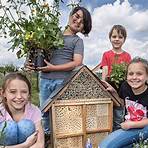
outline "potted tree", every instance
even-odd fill
[[[59,4],[61,0],[54,0],[53,4],[51,5],[44,0],[24,0],[20,1],[12,0],[8,0],[6,4],[5,5],[1,3],[0,9],[4,12],[3,13],[0,19],[1,19],[0,24],[0,29],[3,34],[5,38],[9,37],[11,38],[9,42],[11,43],[11,47],[7,50],[12,50],[13,52],[16,48],[17,50],[17,56],[18,58],[29,55],[28,56],[28,57],[33,63],[34,61],[35,66],[41,66],[43,65],[38,63],[38,62],[45,58],[50,58],[47,56],[50,56],[54,48],[59,48],[63,47],[63,39],[61,29],[61,27],[59,27],[59,15],[60,17],[59,8]],[[39,56],[40,57],[42,58],[38,60]]]

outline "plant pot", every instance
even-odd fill
[[[44,59],[46,59],[46,56],[44,52],[39,49],[37,49],[37,54],[35,55],[33,63],[34,63],[35,68],[40,67],[42,67],[46,66],[46,62],[45,64]]]
[[[53,52],[53,49],[49,49],[47,50],[46,48],[46,50],[38,48],[36,48],[32,47],[32,49],[31,47],[27,54],[26,62],[24,63],[28,64],[26,63],[30,64],[28,63],[33,63],[33,67],[36,69],[39,67],[43,67],[47,65],[44,61],[44,59],[48,61],[49,63]]]
[[[49,55],[44,51],[46,50],[40,49],[36,49],[32,48],[29,52],[29,61],[34,64],[35,69],[36,68],[38,67],[42,67],[46,66],[46,62],[45,64],[44,60],[45,58],[48,62],[49,61],[49,57],[50,53]]]

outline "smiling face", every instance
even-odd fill
[[[78,10],[78,11],[69,17],[69,24],[68,22],[69,26],[70,30],[71,30],[72,34],[76,34],[76,33],[84,31],[83,30],[84,25],[83,22],[83,14],[82,10]]]
[[[128,84],[130,85],[133,91],[134,92],[138,94],[142,93],[143,89],[144,91],[147,86],[145,85],[147,84],[145,84],[148,79],[148,75],[146,71],[146,68],[145,68],[143,63],[139,62],[137,63],[133,63],[128,66],[127,79]]]
[[[125,40],[124,36],[123,36],[120,31],[118,34],[117,30],[114,29],[112,32],[110,39],[112,46],[114,51],[119,52],[121,52],[122,48],[121,50],[123,44]]]
[[[15,80],[12,80],[9,82],[8,83],[5,90],[3,94],[6,99],[7,104],[9,109],[12,113],[15,111],[24,111],[25,105],[27,104],[29,96],[30,96],[29,93],[29,89],[27,84],[25,84],[27,83],[23,81],[18,79],[13,79]]]

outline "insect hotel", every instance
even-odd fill
[[[52,118],[51,122],[52,128],[51,126],[52,136],[51,134],[52,147],[57,148],[84,148],[88,137],[94,147],[92,148],[97,148],[100,141],[105,137],[112,131],[113,111],[113,104],[120,107],[120,102],[119,98],[115,97],[105,90],[105,87],[99,78],[90,70],[86,66],[82,66],[77,70],[73,71],[70,78],[60,87],[55,90],[47,101],[41,111],[47,112],[45,111],[51,110],[51,114]]]

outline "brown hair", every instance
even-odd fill
[[[27,78],[26,76],[21,73],[17,72],[14,72],[7,74],[4,79],[2,86],[2,93],[4,93],[6,88],[7,88],[7,86],[11,81],[16,79],[24,81],[27,85],[29,90],[29,94],[31,97],[31,86],[30,82]]]
[[[84,32],[82,32],[82,34],[87,35],[88,35],[91,30],[92,26],[92,21],[90,13],[87,9],[83,7],[78,6],[74,8],[70,14],[71,15],[75,14],[77,11],[81,10],[83,12],[83,16],[84,28],[83,27]]]
[[[5,91],[8,85],[11,81],[16,79],[24,81],[27,85],[29,90],[29,95],[31,96],[31,85],[29,80],[28,80],[26,76],[21,73],[17,72],[14,72],[7,74],[4,79],[2,86],[2,96]],[[6,102],[6,100],[3,96],[2,101],[6,109],[9,113],[12,118],[13,118],[11,111],[10,111],[8,106]],[[31,101],[31,97],[30,97],[29,96],[29,101]]]
[[[109,38],[110,40],[114,29],[115,30],[116,30],[119,35],[120,33],[123,35],[124,39],[125,42],[127,35],[127,33],[125,27],[124,27],[121,25],[114,25],[110,31],[109,34]]]
[[[136,63],[142,63],[145,69],[147,76],[148,74],[148,61],[147,60],[137,56],[138,57],[133,58],[131,62],[128,64],[127,71],[128,73],[128,68],[131,64]],[[148,84],[148,80],[147,79],[146,84]]]

